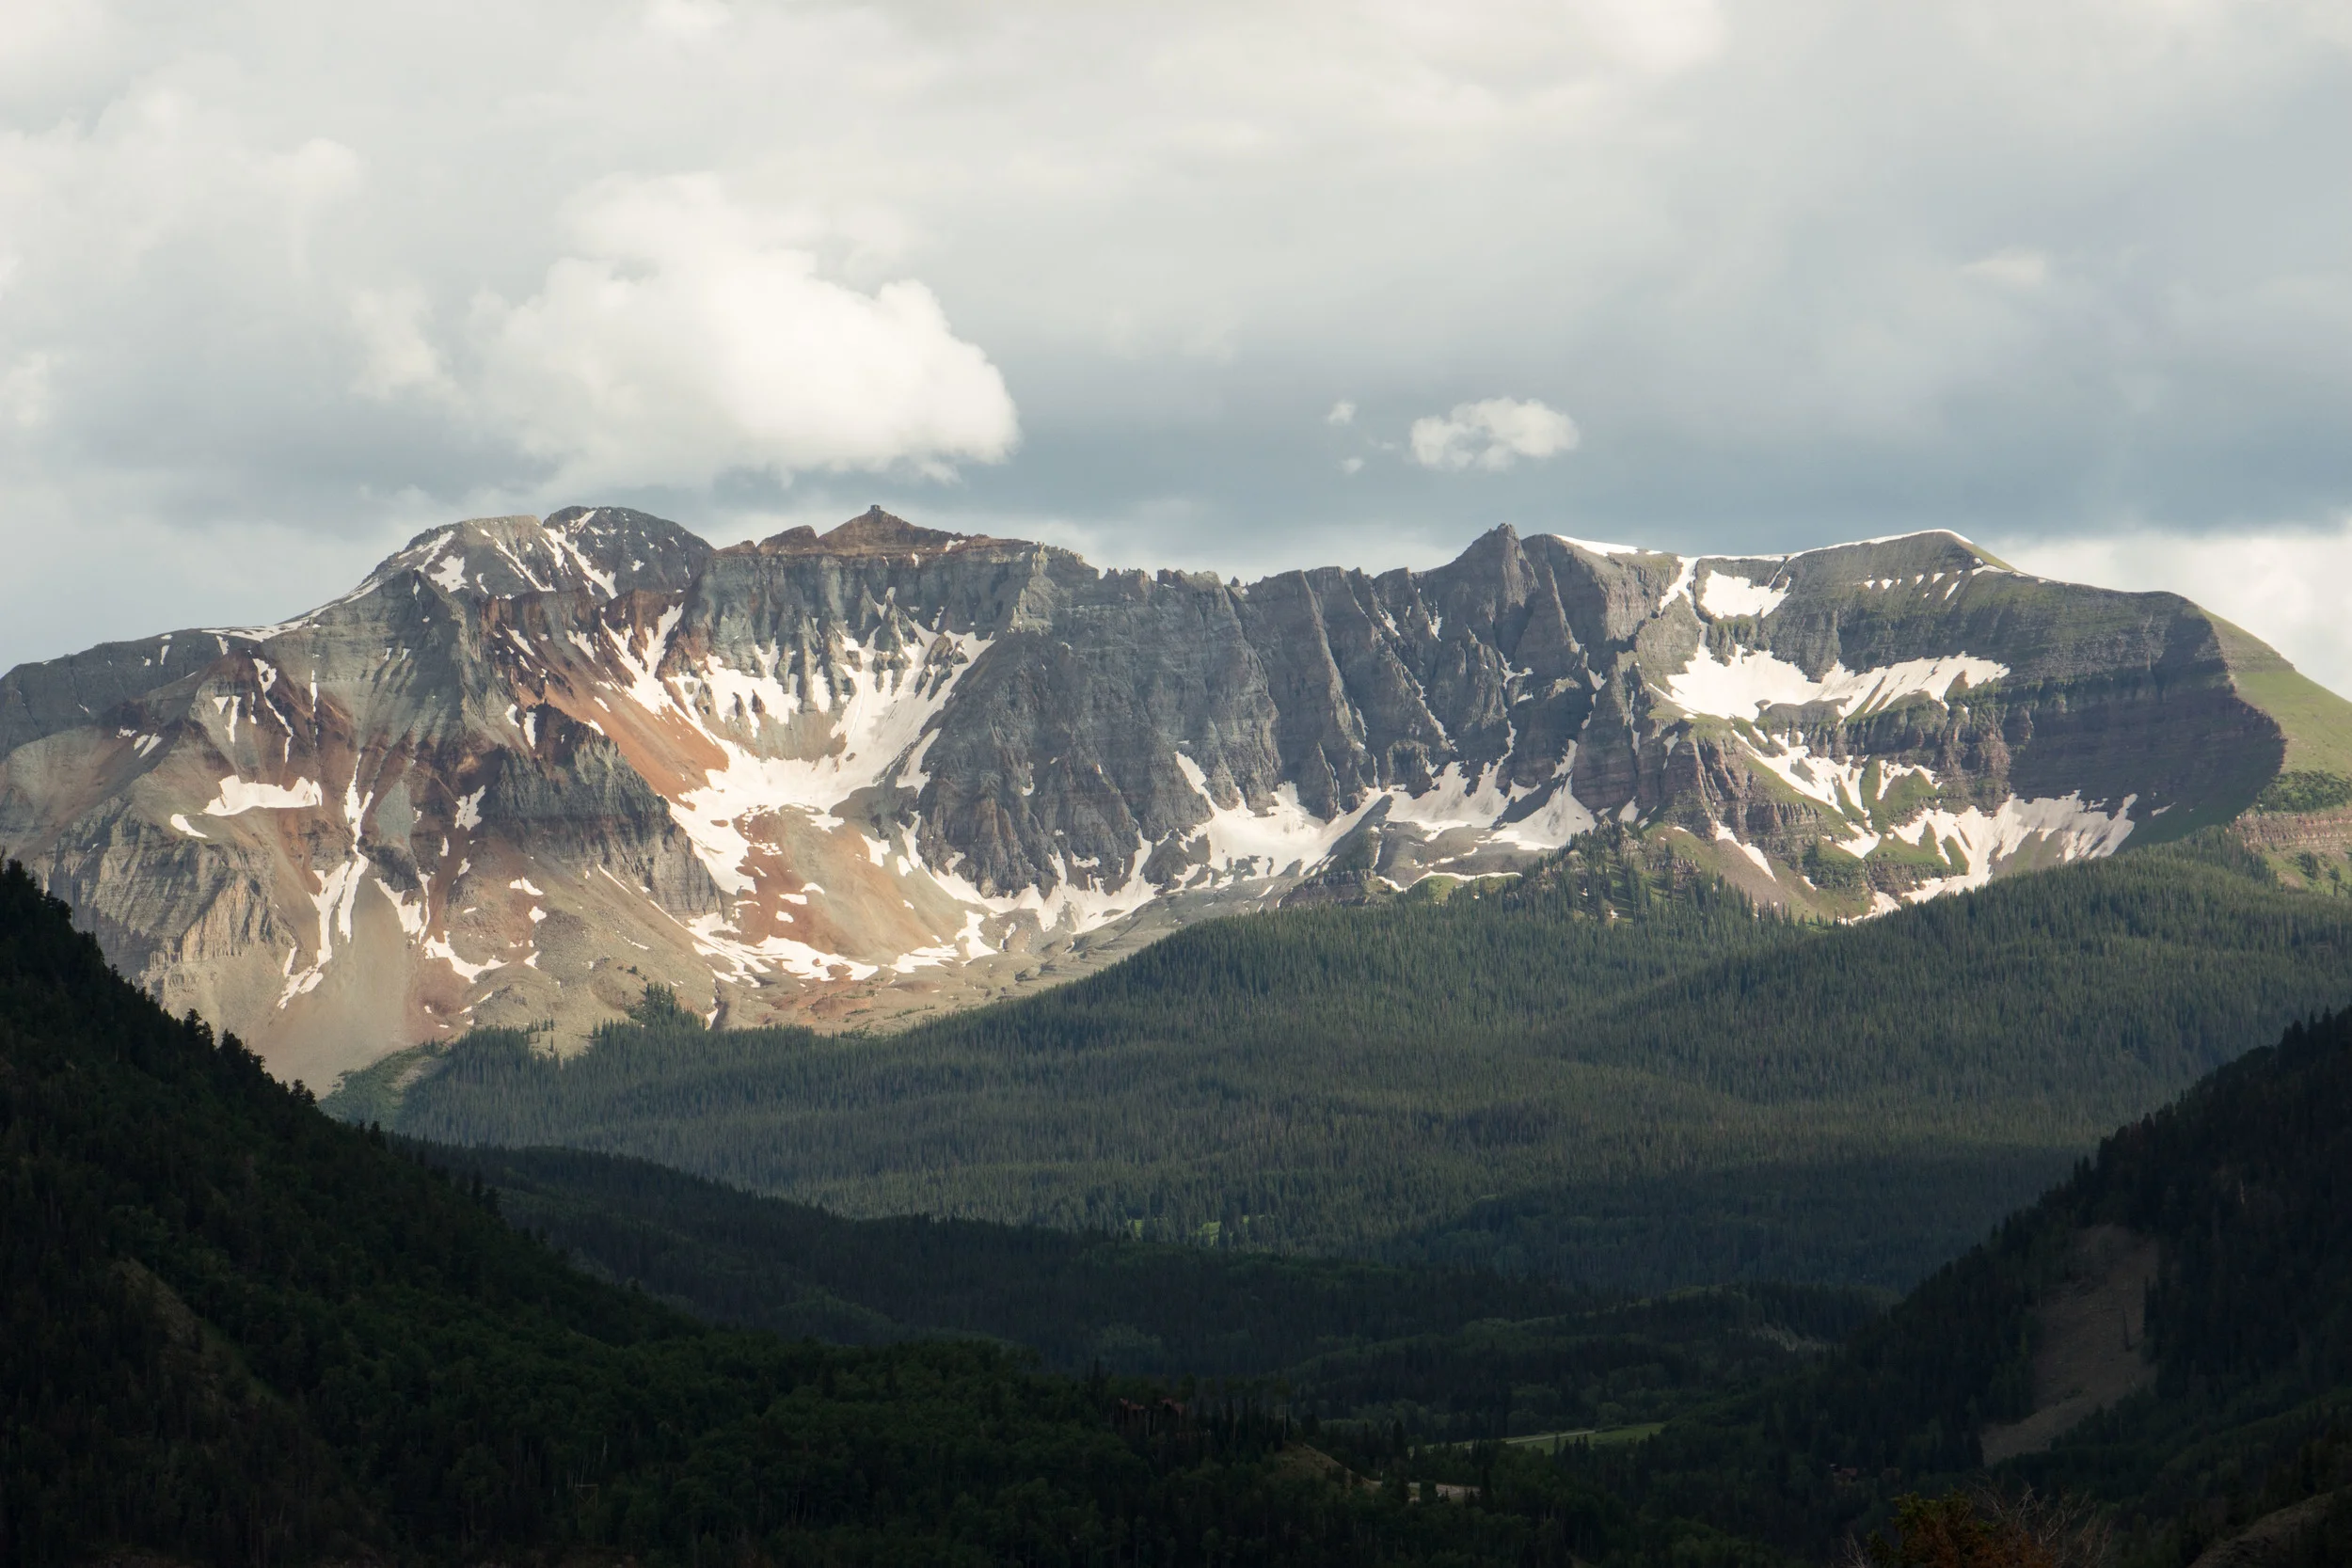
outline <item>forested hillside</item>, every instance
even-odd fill
[[[1260,1313],[1351,1336],[1297,1364],[1298,1387],[1187,1387],[1181,1408],[1149,1385],[1057,1376],[972,1339],[837,1348],[700,1325],[645,1294],[593,1279],[500,1216],[495,1186],[440,1173],[376,1134],[331,1122],[230,1039],[164,1014],[112,974],[57,905],[12,868],[0,888],[0,1562],[68,1562],[135,1547],[225,1565],[369,1557],[443,1561],[621,1551],[655,1564],[706,1560],[1212,1563],[1243,1554],[1283,1562],[1759,1563],[1817,1560],[1900,1493],[1966,1477],[1983,1432],[2034,1402],[2036,1344],[2074,1239],[2095,1227],[2158,1246],[2144,1341],[2153,1384],[2007,1465],[2012,1475],[2107,1500],[2127,1562],[2179,1568],[2206,1542],[2284,1504],[2324,1553],[2352,1457],[2352,1014],[2299,1027],[2110,1139],[2071,1180],[1814,1370],[1756,1389],[1772,1358],[1806,1306],[1764,1291],[1521,1321],[1461,1319],[1561,1300],[1529,1282],[1408,1280],[1394,1271],[1136,1248],[1147,1291],[1164,1296],[1185,1269],[1206,1295],[1255,1278],[1251,1303],[1145,1302],[1132,1278],[1100,1292],[1132,1323],[1162,1322],[1196,1355]],[[989,1269],[940,1270],[933,1311],[1004,1322],[1038,1307],[1002,1280],[1025,1246],[1073,1288],[1126,1243],[998,1236]],[[602,1219],[624,1243],[731,1235],[733,1249],[685,1272],[707,1286],[755,1262],[763,1237],[726,1196]],[[1547,1449],[1448,1441],[1521,1429],[1545,1388],[1563,1424],[1671,1417],[1649,1442]],[[914,1312],[926,1247],[956,1230],[901,1223],[866,1278]],[[596,1181],[545,1177],[577,1156],[474,1155],[521,1192],[537,1162],[542,1230]],[[829,1289],[817,1263],[736,1280]],[[799,1211],[774,1222],[807,1242],[836,1221]],[[1299,1438],[1312,1438],[1378,1485],[1347,1482]],[[1409,1504],[1423,1483],[1462,1488],[1445,1507]],[[2219,887],[2172,872],[2189,909]],[[608,1198],[629,1180],[603,1162]],[[1346,1326],[1350,1295],[1374,1310]]]
[[[1033,1348],[1055,1369],[1082,1373],[1098,1362],[1114,1371],[1262,1376],[1339,1346],[1453,1331],[1481,1319],[1523,1320],[1591,1311],[1601,1303],[1549,1283],[1457,1269],[1408,1268],[1132,1241],[1128,1238],[915,1216],[852,1221],[809,1206],[752,1195],[636,1160],[560,1148],[504,1150],[414,1145],[419,1159],[498,1189],[503,1213],[596,1272],[672,1301],[705,1318],[850,1343],[885,1342],[932,1331],[987,1337]]]
[[[1959,1478],[1979,1465],[1986,1437],[2036,1408],[2039,1357],[2058,1331],[2051,1312],[2083,1283],[2071,1275],[2086,1237],[2154,1243],[2156,1266],[2145,1294],[2144,1337],[2129,1348],[2150,1371],[2143,1389],[2058,1432],[2052,1444],[2005,1460],[2007,1484],[2087,1495],[2115,1511],[2125,1560],[2175,1568],[2248,1521],[2311,1497],[2310,1528],[2333,1530],[2336,1546],[2277,1561],[2341,1561],[2351,1542],[2352,1426],[2352,1011],[2290,1026],[2281,1039],[2228,1065],[2169,1107],[2119,1130],[2065,1182],[1936,1275],[1814,1372],[1724,1411],[1668,1427],[1635,1471],[1596,1464],[1587,1473],[1666,1513],[1691,1507],[1726,1527],[1797,1549],[1821,1546],[1890,1493]]]
[[[1764,1285],[1684,1292],[1670,1300],[1614,1302],[1478,1270],[1397,1267],[920,1217],[855,1221],[626,1159],[565,1149],[506,1150],[416,1146],[421,1158],[496,1189],[504,1213],[587,1267],[714,1321],[858,1344],[935,1334],[978,1335],[1036,1349],[1054,1369],[1236,1379],[1281,1391],[1285,1409],[1322,1427],[1376,1430],[1417,1444],[1642,1425],[1787,1371],[1849,1333],[1883,1304],[1862,1291]]]
[[[177,1561],[262,1565],[322,1560],[771,1560],[915,1563],[1224,1561],[1230,1542],[1290,1562],[1566,1560],[1555,1469],[1532,1470],[1519,1511],[1419,1508],[1342,1488],[1285,1448],[1285,1421],[1262,1406],[1205,1394],[1180,1410],[1145,1388],[1051,1377],[986,1344],[936,1342],[852,1351],[707,1328],[639,1294],[592,1280],[501,1221],[488,1198],[324,1116],[230,1038],[166,1015],[118,977],[19,867],[0,883],[0,1563],[71,1563],[136,1548]]]
[[[478,1036],[439,1056],[399,1058],[347,1086],[339,1108],[437,1141],[617,1150],[856,1214],[955,1214],[1281,1248],[1480,1261],[1635,1287],[1774,1275],[1902,1285],[1976,1239],[2115,1123],[2142,1113],[2285,1021],[2338,1000],[2352,971],[2352,903],[2279,890],[2252,859],[2213,843],[2169,847],[2017,879],[1850,927],[1821,928],[1765,916],[1653,842],[1599,834],[1510,891],[1302,910],[1204,923],[1067,989],[882,1037],[822,1037],[794,1030],[711,1032],[659,1000],[560,1064],[516,1034]]]

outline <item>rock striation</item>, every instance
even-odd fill
[[[1047,545],[927,531],[883,513],[720,550],[666,520],[613,507],[475,520],[421,534],[341,599],[275,626],[183,630],[18,668],[0,679],[0,853],[24,860],[146,987],[243,1033],[281,1073],[316,1078],[477,1023],[546,1024],[574,1039],[659,979],[719,1022],[873,1022],[1061,975],[1198,914],[1512,868],[1604,820],[1639,825],[1767,901],[1840,918],[2244,815],[2283,777],[2322,780],[2352,745],[2352,709],[2185,599],[2065,585],[2022,575],[1948,532],[1772,557],[1696,558],[1496,530],[1433,572],[1300,571],[1245,585],[1204,575],[1101,570]]]

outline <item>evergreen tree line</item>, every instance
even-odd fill
[[[447,1170],[375,1132],[339,1124],[193,1018],[173,1022],[119,979],[19,867],[0,877],[0,1562],[59,1563],[135,1548],[224,1565],[362,1558],[430,1561],[625,1552],[642,1560],[804,1562],[1772,1564],[1812,1560],[1977,1466],[1982,1424],[2022,1412],[2042,1304],[2084,1227],[2120,1227],[2161,1246],[2147,1318],[2154,1384],[2005,1472],[2104,1501],[2129,1564],[2185,1565],[2207,1542],[2283,1503],[2314,1506],[2303,1548],[2323,1554],[2352,1527],[2352,1015],[2319,1015],[2110,1137],[2054,1192],[1803,1371],[1735,1349],[1738,1332],[1769,1342],[1804,1316],[1834,1333],[1835,1298],[1750,1290],[1518,1320],[1460,1320],[1468,1312],[1560,1302],[1529,1282],[1176,1252],[1089,1238],[983,1237],[988,1261],[946,1294],[980,1321],[1048,1310],[992,1275],[1046,1258],[1079,1294],[1089,1267],[1256,1289],[1255,1306],[1170,1307],[1157,1319],[1190,1355],[1253,1314],[1321,1313],[1337,1338],[1274,1380],[1216,1386],[1058,1374],[974,1338],[842,1347],[699,1323],[649,1294],[595,1279],[502,1213],[564,1186],[484,1179],[490,1154]],[[1528,1388],[1671,1418],[1649,1441],[1523,1448],[1423,1419],[1470,1411]],[[770,1276],[830,1291],[866,1277],[903,1303],[954,1226],[882,1244],[866,1275],[796,1264]],[[632,1222],[678,1236],[725,1228],[741,1195],[702,1196]],[[1112,1283],[1099,1322],[1151,1323],[1136,1285]],[[827,1234],[803,1212],[775,1223],[815,1247]]]
[[[2184,1568],[2213,1540],[2274,1509],[2315,1497],[2312,1540],[2352,1539],[2352,1011],[2291,1024],[2280,1039],[2224,1067],[2172,1103],[2115,1132],[2061,1183],[1806,1373],[1671,1425],[1638,1456],[1584,1455],[1589,1482],[1662,1517],[1692,1511],[1730,1530],[1797,1551],[1814,1550],[1883,1515],[1893,1494],[1953,1483],[1980,1467],[1982,1428],[2028,1414],[2042,1325],[2036,1308],[2064,1290],[2071,1244],[2090,1227],[2115,1227],[2158,1243],[2159,1270],[2147,1296],[2145,1354],[2153,1362],[2153,1383],[2059,1436],[2047,1451],[2012,1457],[1999,1468],[2011,1484],[2096,1499],[2117,1523],[2122,1561]]]
[[[912,1217],[855,1221],[622,1158],[562,1149],[514,1151],[413,1146],[419,1157],[497,1191],[503,1213],[596,1275],[644,1291],[707,1320],[848,1343],[882,1343],[931,1335],[977,1336],[1032,1349],[1055,1370],[1239,1380],[1296,1418],[1400,1430],[1417,1445],[1644,1423],[1778,1375],[1838,1340],[1885,1304],[1869,1291],[1759,1284],[1626,1302],[1469,1268],[1410,1267],[1147,1243],[1118,1237]]]
[[[2142,1114],[2228,1057],[2246,1037],[2334,1002],[2352,965],[2352,905],[2280,890],[2256,861],[2212,838],[2018,878],[1850,927],[1823,928],[1773,917],[1630,834],[1595,834],[1507,893],[1291,911],[1201,923],[1073,985],[882,1036],[821,1036],[796,1029],[707,1032],[690,1016],[654,1006],[559,1062],[520,1036],[485,1032],[448,1049],[397,1101],[384,1088],[417,1064],[398,1059],[347,1085],[330,1106],[439,1143],[568,1146],[624,1153],[852,1214],[930,1213],[1281,1250],[1473,1262],[1633,1289],[1762,1275],[1903,1286],[1970,1242],[2118,1121]]]

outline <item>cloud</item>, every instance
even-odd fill
[[[650,0],[644,10],[644,26],[656,36],[691,43],[706,40],[732,21],[731,8],[720,0]]]
[[[447,371],[441,352],[430,339],[427,329],[429,300],[414,285],[383,289],[362,287],[353,290],[350,302],[350,324],[363,344],[363,359],[353,381],[354,388],[371,397],[387,398],[405,393],[425,393],[451,404],[462,397]]]
[[[2030,248],[2014,246],[2004,248],[1966,263],[1960,269],[1964,275],[2015,289],[2037,289],[2049,280],[2051,261],[2044,253]]]
[[[935,295],[920,282],[894,279],[866,293],[818,277],[815,257],[786,243],[776,225],[733,200],[714,177],[609,182],[580,203],[573,223],[585,253],[555,261],[538,292],[516,306],[485,297],[474,311],[484,364],[480,404],[532,453],[557,463],[565,484],[707,484],[731,470],[878,470],[903,464],[937,475],[958,460],[1002,461],[1019,438],[1015,410],[1001,375],[979,348],[955,336]]]
[[[1335,428],[1352,424],[1358,411],[1357,404],[1348,400],[1341,400],[1333,404],[1326,418],[1326,422]]]
[[[26,353],[0,371],[0,420],[29,431],[48,422],[51,398],[49,383],[51,367],[50,356],[40,353]]]
[[[1576,448],[1581,436],[1572,420],[1539,402],[1499,398],[1456,404],[1447,415],[1423,417],[1413,423],[1409,436],[1411,455],[1422,467],[1456,471],[1474,467],[1492,473],[1511,468],[1521,457],[1539,461]]]
[[[2342,0],[1500,0],[1472,9],[1387,0],[1200,0],[1185,7],[939,6],[935,0],[525,0],[395,8],[56,0],[0,40],[0,560],[81,532],[107,551],[117,522],[185,546],[119,552],[105,611],[157,624],[228,618],[179,562],[284,532],[362,554],[436,517],[610,499],[728,537],[882,501],[908,515],[1010,533],[1079,531],[1128,565],[1429,561],[1492,519],[1692,548],[1776,550],[1932,525],[2045,540],[2137,528],[2299,539],[2291,525],[2352,512],[2352,209],[2322,199],[2352,138],[2352,26]],[[1597,434],[1572,463],[1538,460],[1470,416],[1437,414],[1428,471],[1359,436],[1432,388],[1539,388]],[[79,636],[40,580],[0,573],[0,666]],[[1329,408],[1343,386],[1357,419],[1302,443],[1299,409]],[[1415,480],[1478,472],[1475,519],[1459,486]]]

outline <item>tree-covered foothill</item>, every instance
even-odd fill
[[[1201,923],[1073,985],[884,1036],[705,1030],[692,1017],[649,1008],[560,1062],[520,1036],[490,1034],[359,1077],[334,1104],[437,1142],[580,1147],[629,1154],[850,1213],[960,1215],[1228,1245],[1487,1265],[1633,1290],[1764,1276],[1902,1287],[1978,1238],[2117,1122],[2141,1114],[2286,1020],[2336,1002],[2352,966],[2352,904],[2280,890],[2257,860],[2211,836],[2006,880],[1851,927],[1826,928],[1772,917],[1676,859],[1665,841],[1592,834],[1508,891],[1295,910]]]
[[[1278,1395],[1282,1409],[1327,1431],[1370,1427],[1421,1444],[1643,1424],[1780,1374],[1823,1350],[1883,1306],[1880,1297],[1851,1290],[1761,1285],[1694,1291],[1651,1301],[1613,1301],[1479,1270],[1389,1266],[915,1216],[856,1221],[619,1157],[560,1149],[509,1151],[416,1145],[420,1157],[498,1191],[502,1212],[592,1271],[716,1321],[851,1343],[878,1343],[934,1334],[981,1336],[1034,1349],[1055,1370],[1240,1380]]]
[[[1822,1560],[1875,1529],[1899,1554],[1998,1547],[1997,1512],[1932,1499],[1976,1469],[1983,1427],[2025,1413],[2040,1336],[2077,1238],[2096,1230],[2153,1241],[2160,1262],[2145,1313],[2153,1385],[1997,1470],[1994,1496],[2089,1497],[2106,1511],[2121,1568],[2180,1568],[2255,1519],[2292,1521],[2291,1548],[2325,1562],[2352,1525],[2352,1015],[2318,1015],[2115,1133],[2047,1196],[1800,1371],[1799,1324],[1829,1337],[1859,1314],[1823,1292],[1718,1291],[1527,1318],[1468,1318],[1566,1300],[1534,1282],[901,1221],[870,1228],[711,1187],[580,1156],[421,1150],[333,1120],[195,1020],[172,1021],[117,977],[20,869],[0,879],[0,1563],[65,1563],[142,1549],[197,1562],[592,1560],[793,1562],[1771,1564]],[[2147,856],[2124,881],[2079,878],[2056,906],[1958,905],[1961,951],[1971,921],[2163,953],[2236,908],[2289,957],[2336,935],[2224,866]],[[1054,1291],[1068,1291],[1081,1335],[1119,1323],[1238,1370],[1234,1336],[1263,1334],[1274,1358],[1331,1332],[1271,1376],[1173,1384],[1057,1374],[993,1340],[1049,1327]],[[501,1214],[501,1187],[524,1227],[604,1241],[564,1244],[607,1275],[647,1261],[662,1295],[828,1294],[891,1342],[847,1348],[702,1324],[645,1291],[599,1281]],[[1878,950],[1815,936],[1801,954],[1838,951],[1849,980],[1888,974]],[[2176,990],[2176,1040],[2236,1045]],[[1608,1429],[1564,1443],[1506,1444],[1541,1417]],[[1025,1294],[1013,1276],[1027,1259],[1050,1283]],[[630,1046],[675,1026],[649,1010]]]
[[[0,872],[0,1563],[49,1565],[142,1551],[199,1563],[567,1561],[911,1563],[1566,1562],[1561,1514],[1596,1515],[1588,1492],[1550,1470],[1526,1508],[1426,1507],[1342,1484],[1263,1403],[1203,1388],[1180,1408],[1150,1386],[1051,1376],[993,1344],[944,1340],[852,1350],[707,1327],[644,1295],[595,1280],[506,1223],[477,1180],[455,1180],[317,1111],[305,1092],[273,1082],[251,1053],[192,1019],[174,1022],[119,977],[20,867]]]
[[[1596,1452],[1583,1474],[1596,1484],[1663,1515],[1690,1510],[1732,1530],[1800,1551],[1821,1550],[1899,1491],[1922,1491],[1977,1469],[1984,1428],[2028,1415],[2035,1401],[2034,1361],[2051,1329],[2043,1310],[2075,1286],[2068,1275],[2078,1239],[2106,1232],[2154,1241],[2160,1264],[2147,1293],[2143,1354],[2155,1374],[2149,1386],[1997,1468],[2010,1485],[2098,1499],[2110,1513],[2123,1561],[2183,1568],[2208,1544],[2275,1510],[2308,1502],[2312,1538],[2352,1540],[2352,1011],[2289,1026],[2281,1038],[2222,1068],[2171,1104],[2116,1132],[2065,1181],[1804,1375],[1670,1425],[1632,1469]]]

